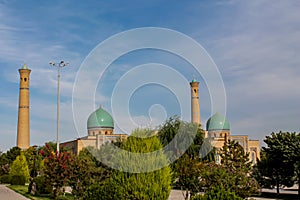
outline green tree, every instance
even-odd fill
[[[227,188],[234,192],[239,196],[244,198],[253,195],[257,190],[258,185],[251,172],[251,164],[249,160],[249,154],[244,151],[243,147],[238,144],[238,143],[234,141],[228,140],[220,150],[221,162],[222,165],[226,170],[231,180]]]
[[[10,169],[11,165],[16,158],[16,157],[20,155],[20,148],[18,147],[13,147],[5,153],[2,153],[0,156],[0,175],[7,174],[8,174]]]
[[[283,186],[291,186],[295,183],[299,184],[300,176],[300,133],[280,132],[278,133],[271,133],[271,136],[266,136],[266,139],[264,141],[267,145],[267,147],[263,147],[263,152],[265,153],[265,157],[258,163],[257,168],[259,177],[264,177],[259,179],[261,183],[272,188],[275,187],[277,188],[277,194],[279,194],[279,188]],[[298,194],[300,197],[300,187],[298,187]]]
[[[204,141],[204,132],[201,128],[201,126],[197,126],[196,124],[184,122],[180,120],[176,116],[166,121],[160,128],[158,132],[158,136],[164,146],[168,145],[168,146],[172,145],[173,146],[167,150],[171,150],[177,160],[171,164],[174,174],[173,176],[176,186],[185,192],[185,197],[187,200],[189,196],[192,196],[200,190],[198,183],[199,170],[198,169],[202,161],[214,160],[213,149],[208,141]],[[184,134],[179,135],[179,137],[173,140],[179,132],[184,132]],[[189,144],[188,148],[185,144]],[[181,148],[186,146],[187,148]],[[183,154],[180,158],[180,154]]]
[[[230,170],[234,172],[237,171],[241,171],[245,173],[248,173],[251,169],[251,163],[249,160],[249,153],[246,153],[241,145],[239,145],[239,143],[235,141],[228,140],[228,141],[223,144],[225,145],[221,148],[220,152],[221,160],[221,164],[226,167]]]
[[[7,157],[6,153],[2,153],[0,157],[0,176],[6,174],[8,174],[9,170],[10,167],[8,158]]]
[[[15,161],[13,161],[11,168],[9,172],[9,173],[12,177],[15,176],[22,176],[24,177],[26,182],[30,181],[29,180],[30,175],[29,174],[28,164],[27,163],[26,158],[22,152],[20,155],[16,157]]]
[[[21,151],[22,150],[18,147],[14,147],[12,148],[8,151],[6,153],[7,159],[9,160],[9,164],[13,164],[12,163],[16,158],[16,157],[20,155]]]
[[[112,170],[102,166],[100,162],[93,156],[91,152],[96,151],[98,151],[96,149],[88,147],[89,148],[85,148],[80,151],[79,156],[76,157],[75,161],[71,167],[72,172],[70,175],[70,186],[72,186],[72,192],[74,196],[74,197],[79,199],[84,197],[83,196],[84,192],[93,184],[102,182],[109,178],[110,178]]]
[[[120,170],[115,170],[111,178],[105,187],[106,191],[105,195],[99,196],[98,199],[145,199],[143,200],[152,199],[168,199],[171,188],[171,170],[169,166],[166,166],[160,169],[154,170],[158,166],[168,164],[165,156],[161,151],[162,145],[156,136],[153,136],[153,131],[141,129],[136,129],[121,147],[127,151],[121,152],[115,156],[115,158]],[[126,172],[127,169],[136,170],[136,173],[130,172]],[[134,157],[135,153],[143,153],[143,155]],[[157,151],[154,155],[149,153]],[[131,155],[127,152],[133,153]]]
[[[189,195],[191,197],[202,189],[199,186],[199,179],[198,181],[199,173],[199,168],[203,167],[202,166],[202,164],[198,159],[194,159],[187,154],[184,154],[181,158],[177,160],[173,168],[175,174],[176,182],[175,180],[176,187],[180,188],[185,194],[185,199],[189,199]]]

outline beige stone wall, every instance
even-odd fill
[[[229,139],[237,142],[243,147],[245,152],[248,153],[249,153],[249,161],[252,162],[253,165],[257,163],[257,160],[260,160],[260,145],[259,140],[249,140],[248,136],[246,135],[230,135],[230,133],[225,131],[226,132],[217,132],[211,131],[213,132],[207,132],[207,135],[211,138],[211,142],[212,146],[216,148],[217,152],[216,158],[216,162],[219,163],[221,162],[221,158],[220,158],[218,150],[219,150],[224,146],[225,138],[226,137],[220,137],[221,135],[221,133],[229,135],[228,138]]]
[[[105,135],[99,134],[95,136],[89,136],[77,139],[77,140],[70,141],[62,143],[61,142],[61,146],[65,147],[73,153],[78,155],[80,151],[84,148],[89,147],[100,148],[103,143],[115,141],[119,139],[121,140],[121,141],[126,139],[128,135],[124,134],[115,134]]]
[[[256,156],[257,159],[260,160],[260,144],[259,140],[249,140],[249,151],[250,155],[249,155],[251,160],[253,160],[252,156]]]

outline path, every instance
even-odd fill
[[[8,188],[4,185],[0,185],[0,200],[27,200],[29,199],[19,194]]]

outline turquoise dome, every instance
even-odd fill
[[[212,117],[211,116],[208,120],[206,124],[206,129],[207,131],[224,130],[230,130],[230,125],[226,118],[218,113],[214,114]]]
[[[88,129],[95,128],[114,128],[114,122],[112,116],[100,106],[100,108],[99,108],[90,115],[87,122],[87,127]]]

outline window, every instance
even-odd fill
[[[216,154],[216,164],[220,164],[220,155],[218,154]]]
[[[27,80],[27,78],[24,78],[25,83]]]
[[[252,152],[251,158],[252,156],[252,164],[255,164],[256,163],[256,159],[255,152]]]

